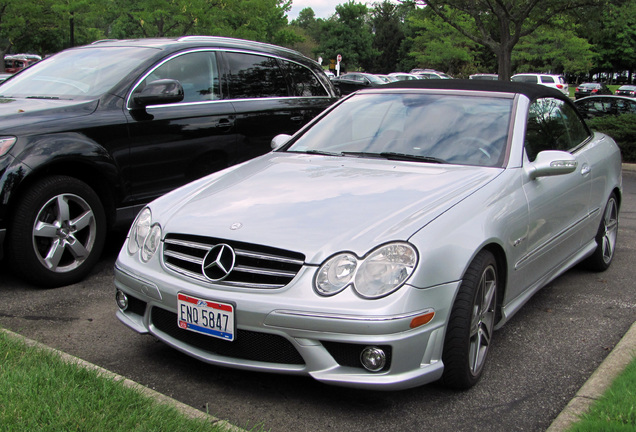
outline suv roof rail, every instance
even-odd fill
[[[103,39],[101,40],[97,40],[91,43],[91,45],[102,43],[109,42],[114,42],[120,40],[118,39]]]
[[[219,36],[197,35],[191,35],[189,36],[182,36],[177,39],[178,42],[205,41],[224,41],[240,43],[247,46],[261,47],[265,46],[274,49],[298,55],[303,55],[296,50],[295,50],[277,45],[261,42],[243,39],[226,37]]]

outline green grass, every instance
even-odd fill
[[[636,430],[636,359],[634,359],[618,377],[600,399],[593,403],[590,409],[586,414],[582,415],[581,419],[570,428],[567,432],[632,432]]]
[[[229,430],[221,424],[212,424],[208,419],[188,417],[172,405],[159,403],[150,397],[142,394],[141,390],[127,386],[121,381],[92,370],[64,361],[56,353],[27,345],[23,341],[0,331],[0,431],[102,431],[106,432],[125,431],[194,431],[217,432]]]

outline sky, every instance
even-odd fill
[[[290,21],[297,18],[300,11],[305,8],[310,7],[312,8],[315,14],[316,18],[328,18],[335,13],[335,8],[337,5],[346,3],[349,0],[293,0],[292,7],[288,15],[288,20]],[[360,3],[366,3],[365,1]]]

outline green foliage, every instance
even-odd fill
[[[517,45],[513,54],[513,68],[517,73],[524,72],[552,71],[556,73],[578,74],[585,73],[591,69],[596,56],[592,50],[592,45],[586,40],[577,36],[574,23],[562,19],[557,25],[541,27],[530,35],[522,39]]]
[[[616,116],[604,116],[595,118],[587,121],[591,129],[597,131],[604,133],[612,137],[617,143],[621,150],[623,162],[632,163],[636,163],[636,114],[624,114]]]
[[[373,60],[381,53],[373,47],[373,39],[372,28],[368,20],[368,9],[364,4],[356,3],[352,0],[347,3],[336,6],[336,15],[330,19],[321,22],[321,35],[319,50],[319,54],[328,59],[335,59],[338,54],[342,55],[347,70],[355,70],[361,68],[369,71],[373,66]]]
[[[426,8],[415,10],[409,19],[409,23],[413,30],[414,35],[410,37],[411,41],[409,55],[415,60],[416,66],[441,70],[452,75],[468,75],[476,71],[478,67],[475,54],[479,47],[476,43],[464,36],[436,15]],[[448,11],[457,22],[462,21],[467,27],[470,21],[469,17],[459,12]]]

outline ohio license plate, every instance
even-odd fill
[[[179,293],[178,296],[178,325],[180,328],[200,333],[230,341],[233,341],[235,337],[234,328],[235,324],[234,317],[234,306],[230,304],[201,299]]]

